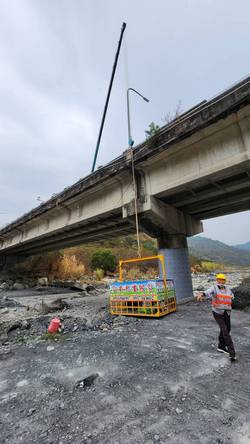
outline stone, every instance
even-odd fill
[[[10,325],[7,331],[7,334],[11,332],[12,331],[16,330],[22,327],[22,325],[21,321],[16,321]]]
[[[95,380],[99,375],[98,373],[94,373],[90,375],[82,380],[78,381],[75,385],[76,387],[81,388],[85,388],[89,387],[93,384]]]
[[[31,323],[29,321],[25,320],[24,319],[21,323],[21,328],[24,329],[30,329],[31,327]]]
[[[25,285],[19,282],[15,282],[13,286],[13,290],[21,290],[25,289]]]
[[[176,409],[176,413],[179,414],[183,413],[183,410],[177,407]]]
[[[42,432],[39,436],[39,438],[46,438],[48,434],[48,431],[46,431]]]
[[[159,442],[160,440],[160,436],[158,435],[154,435],[154,440],[155,442]]]
[[[242,309],[246,308],[246,307],[250,306],[250,285],[243,283],[245,284],[241,284],[237,287],[232,289],[233,293],[234,293],[233,308]]]
[[[28,417],[32,415],[34,412],[35,414],[36,409],[35,408],[31,408],[28,410],[27,417]]]
[[[6,308],[4,308],[0,310],[1,315],[2,314],[6,314],[9,313],[9,310]]]
[[[37,281],[37,285],[40,286],[48,286],[49,282],[48,283],[48,278],[46,277],[40,277],[42,278],[38,278]]]
[[[0,290],[8,290],[10,288],[7,282],[2,282],[4,283],[0,284]]]
[[[88,284],[85,289],[87,292],[90,292],[95,290],[95,287],[93,286],[94,285]]]
[[[47,351],[52,351],[56,348],[55,347],[50,345],[48,346],[47,347]]]
[[[70,306],[64,299],[60,298],[57,299],[53,301],[49,304],[45,303],[42,299],[41,307],[41,311],[45,314],[52,313],[56,311],[61,311],[70,307]]]

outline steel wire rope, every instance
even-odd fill
[[[132,147],[130,147],[131,163],[132,177],[132,181],[134,193],[134,199],[135,221],[136,228],[137,250],[137,254],[140,259],[141,256],[140,234],[139,229],[138,211],[137,198],[137,185],[135,176],[134,159],[134,152]],[[130,86],[129,75],[128,53],[127,40],[127,36],[125,35],[123,50],[124,62],[124,70],[125,76],[126,92]]]

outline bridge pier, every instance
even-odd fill
[[[140,207],[139,218],[140,229],[151,236],[156,238],[158,242],[158,253],[164,256],[165,260],[167,274],[167,278],[174,280],[177,299],[179,301],[193,297],[193,291],[187,241],[187,237],[195,235],[203,231],[203,226],[201,221],[179,210],[172,206],[161,201],[153,196],[149,196]],[[134,213],[134,203],[132,203],[123,208],[123,216],[129,218],[132,224],[135,220]]]
[[[159,254],[164,255],[167,274],[167,279],[173,279],[175,285],[177,301],[183,300],[189,298],[193,296],[193,291],[189,259],[187,240],[186,236],[181,234],[176,234],[172,235],[165,235],[159,238],[158,239],[158,248]]]
[[[13,271],[14,266],[18,264],[27,258],[27,256],[14,255],[12,254],[10,255],[0,255],[0,272],[3,271]]]

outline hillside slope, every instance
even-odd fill
[[[239,244],[234,246],[234,247],[242,250],[249,251],[250,253],[250,241],[248,242],[247,242],[243,244]]]
[[[199,236],[188,239],[189,253],[200,258],[230,265],[239,266],[250,266],[250,251],[242,250],[238,248],[227,245],[219,241],[214,240]]]

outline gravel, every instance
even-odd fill
[[[24,344],[9,340],[0,348],[0,414],[1,444],[27,443],[84,444],[88,442],[95,444],[204,443],[239,443],[248,442],[250,417],[249,408],[250,385],[249,380],[249,312],[234,310],[232,315],[233,335],[239,358],[238,363],[232,364],[227,357],[216,352],[217,326],[212,317],[208,303],[190,303],[179,307],[177,312],[160,319],[110,317],[107,307],[100,309],[108,298],[97,296],[91,298],[85,309],[92,314],[91,322],[86,330],[69,331],[52,344],[43,338],[29,338]],[[29,330],[20,330],[20,334],[25,334]],[[99,319],[100,312],[103,318]]]
[[[52,313],[46,316],[37,311],[42,297],[47,304],[58,298],[59,290],[53,295],[49,288],[41,294],[33,290],[19,290],[1,293],[0,302],[4,297],[13,301],[2,316],[0,323],[0,395],[0,416],[1,444],[31,443],[42,444],[52,443],[59,444],[166,444],[211,444],[215,443],[230,444],[249,442],[250,430],[249,398],[250,394],[249,357],[250,310],[232,310],[232,333],[239,359],[237,363],[231,363],[228,357],[216,352],[218,330],[211,313],[209,302],[192,302],[178,307],[177,312],[160,319],[156,319],[110,316],[108,309],[108,294],[105,289],[98,291],[93,290],[87,295],[63,290],[61,295],[70,305],[65,311]],[[64,332],[52,341],[45,334],[52,316],[60,316],[64,325]],[[213,276],[198,276],[197,285],[207,287],[213,280]],[[231,280],[238,283],[240,276],[234,276]]]

